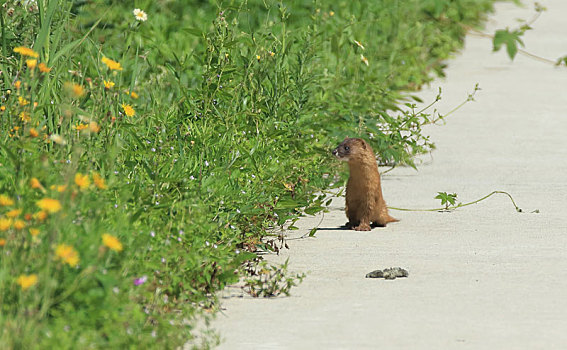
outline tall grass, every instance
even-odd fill
[[[491,0],[376,1],[372,2],[289,1],[201,2],[193,5],[180,1],[137,2],[147,13],[148,21],[135,20],[132,2],[104,1],[39,0],[35,2],[5,1],[2,9],[0,131],[0,304],[1,348],[69,348],[176,347],[189,338],[195,312],[214,306],[214,293],[246,273],[241,264],[256,259],[255,251],[271,249],[262,238],[305,213],[312,214],[324,209],[325,198],[314,193],[333,186],[341,172],[327,152],[346,135],[367,137],[384,163],[413,165],[414,156],[431,150],[434,144],[420,131],[428,116],[400,111],[399,106],[417,99],[410,94],[442,71],[444,59],[461,46],[462,24],[475,24],[491,6]]]

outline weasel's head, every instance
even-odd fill
[[[355,138],[347,138],[332,151],[332,154],[340,160],[349,162],[352,159],[362,158],[367,153],[370,148],[368,144],[363,139]]]

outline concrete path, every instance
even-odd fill
[[[331,212],[326,214],[315,239],[289,240],[290,249],[267,259],[281,263],[289,256],[292,271],[309,273],[303,283],[292,290],[292,296],[273,299],[221,298],[224,309],[212,326],[220,332],[224,349],[567,349],[567,69],[554,67],[520,55],[511,63],[504,51],[492,54],[490,39],[468,36],[465,51],[449,63],[446,80],[434,83],[419,94],[426,101],[434,99],[438,87],[442,86],[444,93],[439,109],[444,113],[463,101],[478,81],[482,90],[475,101],[447,119],[447,125],[426,129],[439,148],[418,169],[397,169],[383,176],[383,191],[388,204],[396,207],[431,208],[440,205],[433,198],[438,191],[456,192],[462,202],[474,200],[494,190],[509,191],[526,213],[516,213],[508,198],[498,196],[452,213],[391,211],[401,222],[363,233],[336,229],[346,221],[343,211],[344,198],[336,199]],[[542,1],[548,9],[524,38],[528,51],[553,59],[567,54],[567,0]],[[529,19],[534,14],[531,2],[523,9],[508,3],[499,3],[495,14],[487,24],[486,33],[493,33],[495,29],[516,26],[516,18]],[[399,265],[409,270],[410,277],[391,281],[364,278],[367,271]],[[317,224],[320,217],[299,220],[300,231],[291,233],[292,237],[301,235]],[[229,288],[223,295],[239,294]],[[539,208],[540,214],[528,213]]]

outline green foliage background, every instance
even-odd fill
[[[475,26],[492,7],[492,0],[272,1],[98,1],[40,0],[36,1],[2,1],[1,75],[0,154],[0,192],[15,201],[0,208],[0,219],[16,208],[30,214],[38,212],[37,201],[47,197],[59,200],[64,207],[43,221],[28,216],[25,229],[9,228],[0,233],[6,244],[0,248],[0,323],[2,348],[69,348],[176,347],[190,338],[193,313],[214,304],[214,293],[243,275],[242,263],[255,259],[254,249],[270,249],[261,239],[302,213],[312,214],[324,209],[325,197],[314,194],[333,186],[341,170],[328,153],[347,135],[368,138],[383,164],[413,164],[414,156],[431,150],[434,144],[420,131],[428,116],[400,110],[400,106],[418,99],[411,94],[444,70],[443,62],[462,46],[463,24]],[[19,46],[33,48],[52,71],[44,74],[27,66],[24,58],[12,50]],[[94,171],[104,178],[108,187],[80,189],[74,181],[77,173],[92,175]],[[67,266],[54,253],[58,244],[71,244],[80,256],[79,266]],[[125,248],[117,253],[104,247],[100,238],[104,232],[116,236]],[[38,283],[24,291],[16,282],[19,275],[38,274]],[[121,63],[122,71],[109,71],[101,61],[104,56]],[[149,15],[146,22],[135,21],[132,9],[141,8]],[[84,94],[73,94],[64,83],[74,83],[84,88]],[[76,128],[94,122],[101,128],[96,132]],[[132,106],[137,114],[125,117],[123,104]],[[30,187],[31,178],[39,179],[44,189]],[[30,226],[41,231],[35,238],[28,234]],[[57,185],[68,185],[64,192],[50,188]],[[66,142],[49,142],[56,134]],[[136,286],[133,280],[145,277],[146,282]],[[40,132],[38,137],[29,136],[31,128]],[[116,86],[105,88],[104,81],[113,81]],[[20,117],[22,112],[29,113],[29,120]],[[30,102],[23,106],[18,96]]]

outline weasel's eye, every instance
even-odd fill
[[[348,146],[344,146],[344,149],[347,151],[349,151],[350,147]]]

